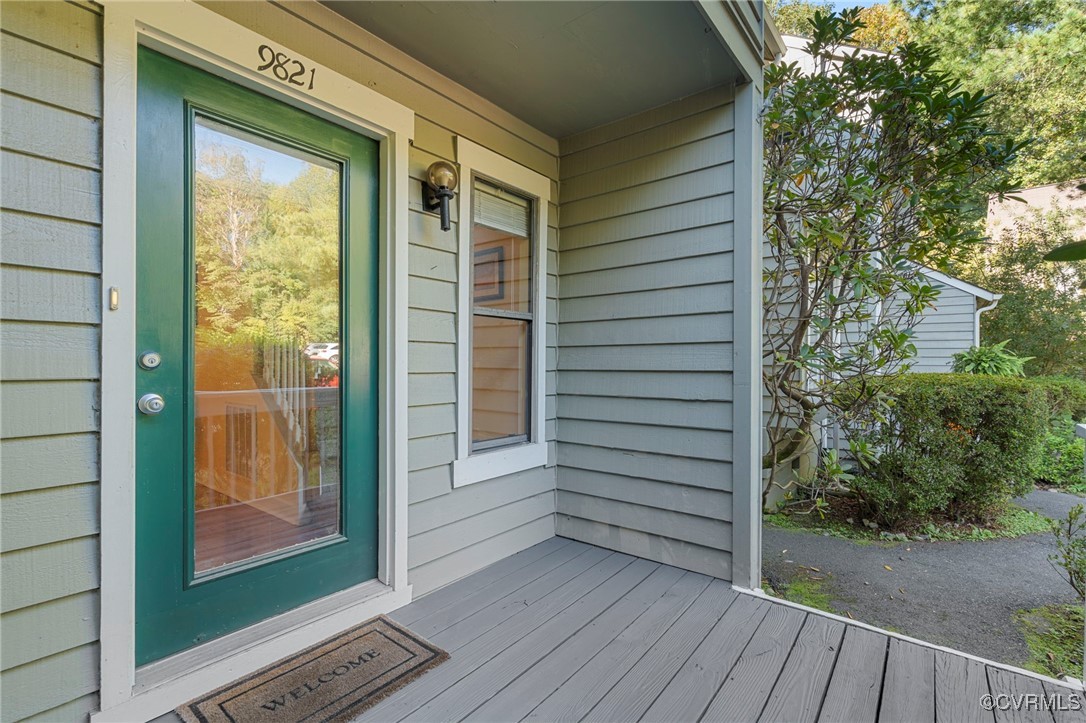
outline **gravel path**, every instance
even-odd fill
[[[1053,537],[1045,533],[1013,539],[976,542],[909,542],[863,545],[851,541],[805,532],[766,527],[763,533],[763,573],[775,587],[802,575],[825,576],[822,589],[831,595],[833,608],[840,614],[850,613],[855,619],[1000,662],[1020,665],[1029,657],[1026,645],[1012,618],[1016,611],[1054,603],[1075,602],[1074,592],[1050,565],[1047,558],[1054,550]],[[1051,517],[1062,516],[1083,498],[1054,491],[1034,491],[1017,503]],[[805,570],[803,566],[819,568],[820,572]]]

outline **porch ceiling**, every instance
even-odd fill
[[[350,0],[323,0],[326,5],[363,28],[555,138],[562,138],[715,86],[735,81],[741,73],[693,2],[657,1],[558,2],[552,1],[504,2],[377,2]]]

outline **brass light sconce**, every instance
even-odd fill
[[[431,164],[427,170],[427,179],[423,183],[423,204],[427,211],[440,210],[441,231],[448,231],[451,226],[450,221],[449,202],[455,196],[454,192],[458,184],[458,174],[454,165],[441,159]]]

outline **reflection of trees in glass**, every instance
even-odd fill
[[[198,334],[206,344],[229,345],[265,341],[288,343],[338,340],[339,323],[339,181],[337,170],[310,164],[288,183],[280,184],[263,178],[263,164],[236,147],[205,143],[198,154],[195,177]]]

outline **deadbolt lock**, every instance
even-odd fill
[[[142,368],[149,370],[157,368],[161,363],[161,356],[158,352],[152,351],[148,351],[141,354],[138,360],[138,362]]]

